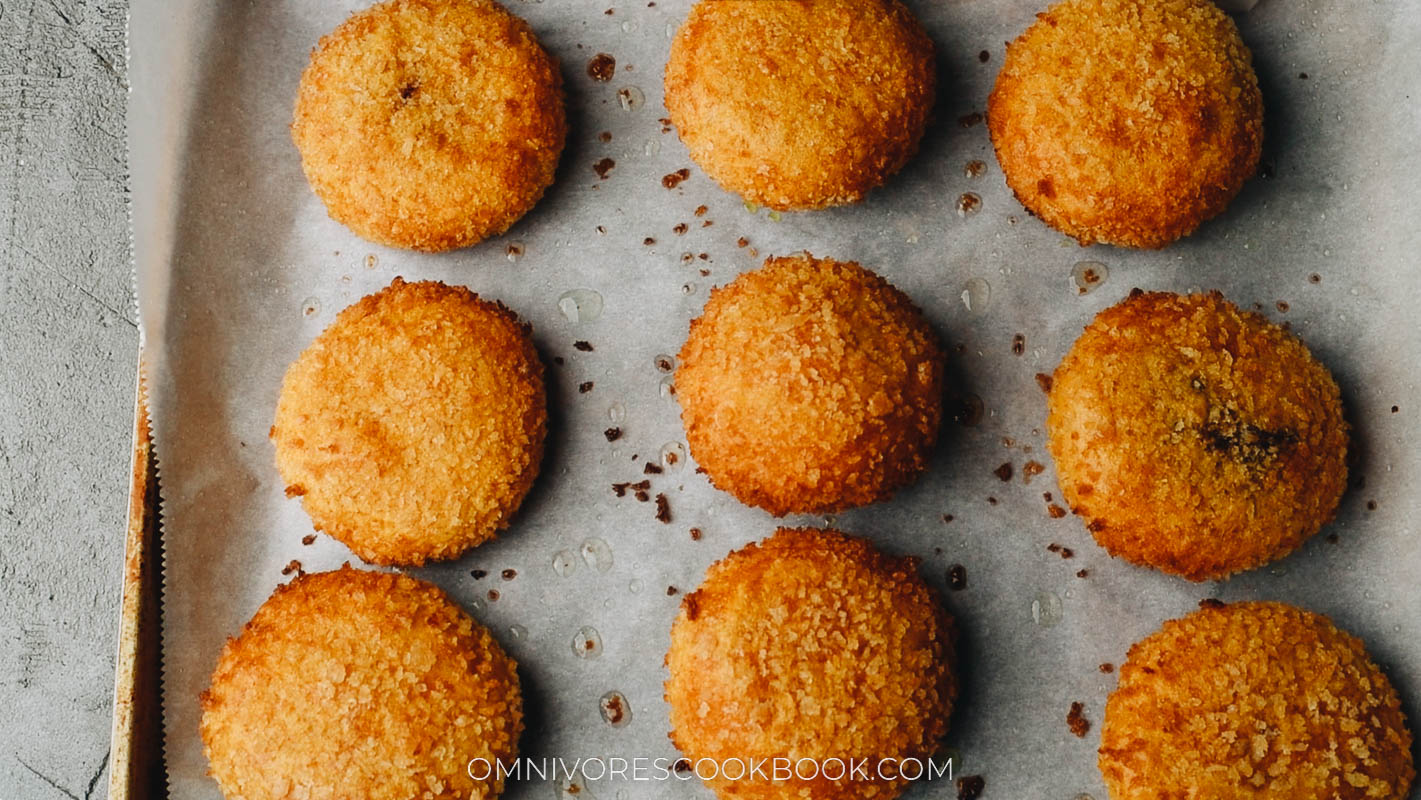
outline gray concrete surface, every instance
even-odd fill
[[[100,797],[105,793],[137,332],[131,296],[126,231],[124,0],[0,0],[0,245],[5,253],[0,269],[0,800]]]

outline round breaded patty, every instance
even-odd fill
[[[1221,213],[1258,166],[1262,139],[1262,101],[1250,56],[1232,20],[1209,0],[1064,0],[1055,4],[1007,48],[1004,64],[989,99],[987,118],[992,141],[1007,183],[1025,207],[1049,225],[1087,245],[1096,242],[1141,248],[1158,248],[1194,231],[1203,221]]]
[[[440,252],[469,245],[506,230],[533,207],[552,182],[567,130],[559,65],[541,47],[528,25],[492,0],[389,0],[357,13],[320,40],[301,79],[292,131],[307,179],[333,218],[366,239],[389,246]]]
[[[752,203],[780,210],[802,210],[854,203],[901,168],[917,150],[933,103],[935,88],[934,47],[918,22],[898,0],[760,0],[753,2],[699,0],[673,39],[665,74],[665,102],[671,119],[694,161],[717,183]]]
[[[332,535],[369,563],[408,565],[453,558],[504,529],[536,477],[542,457],[547,421],[543,368],[526,325],[500,303],[485,301],[467,289],[431,282],[407,283],[397,277],[390,286],[344,310],[286,371],[271,436],[287,495],[300,497],[316,528]]]
[[[491,636],[432,585],[403,575],[354,570],[348,566],[336,571],[304,575],[277,589],[236,637],[227,641],[202,702],[201,733],[212,774],[227,798],[246,800],[363,798],[369,800],[494,798],[504,786],[500,775],[476,781],[486,770],[468,767],[475,758],[512,764],[522,727],[522,702],[516,665]]]
[[[779,516],[789,513],[829,513],[885,499],[924,470],[940,426],[945,358],[936,335],[907,296],[857,263],[814,258],[808,255],[768,259],[763,266],[712,292],[701,317],[692,321],[674,380],[691,453],[714,484],[744,502]]]
[[[1183,618],[1169,621],[1157,632],[1132,646],[1119,672],[1119,684],[1106,703],[1098,762],[1112,800],[1158,800],[1162,798],[1214,798],[1220,800],[1405,800],[1414,776],[1410,736],[1396,691],[1356,638],[1336,628],[1328,618],[1279,603],[1211,604]]]
[[[918,559],[888,557],[866,541],[833,530],[779,529],[773,536],[732,553],[709,569],[701,587],[684,598],[671,630],[665,698],[670,706],[671,739],[694,766],[703,758],[723,765],[726,772],[714,777],[708,764],[698,773],[721,798],[836,800],[895,797],[906,785],[894,772],[903,760],[931,758],[945,733],[956,693],[954,623],[917,572]],[[814,776],[806,763],[798,775],[778,784],[757,775],[739,779],[735,759],[762,760],[789,759],[789,769],[801,759],[814,759],[824,771]],[[844,768],[830,759],[866,759],[866,774],[843,775]],[[876,774],[879,759],[898,759],[886,767],[883,780]]]
[[[1189,295],[1134,290],[1127,299],[1097,315],[1055,371],[1048,401],[1048,442],[1066,501],[1085,519],[1096,540],[1114,555],[1194,580],[1215,579],[1277,559],[1291,552],[1332,518],[1346,486],[1348,433],[1336,382],[1298,339],[1256,313],[1244,313],[1216,293]]]

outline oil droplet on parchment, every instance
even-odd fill
[[[579,288],[570,290],[559,296],[557,303],[559,310],[568,321],[573,324],[593,321],[600,317],[603,309],[603,298],[597,291]]]
[[[642,107],[645,103],[645,96],[642,90],[635,86],[627,86],[617,90],[617,97],[620,107],[626,111],[633,111]]]
[[[973,215],[981,209],[982,205],[982,200],[980,196],[973,192],[966,192],[959,197],[956,204],[956,209],[959,216],[966,217]]]
[[[596,659],[602,654],[603,646],[600,634],[593,626],[583,626],[577,631],[572,640],[572,647],[574,654],[583,659]]]
[[[1043,591],[1036,594],[1032,601],[1031,608],[1032,619],[1039,626],[1045,628],[1054,627],[1063,619],[1063,608],[1061,598],[1054,593]]]
[[[660,460],[663,467],[668,470],[680,470],[686,459],[685,447],[680,442],[670,442],[662,446],[660,453]]]
[[[1103,263],[1096,261],[1081,261],[1073,265],[1070,276],[1071,285],[1078,295],[1085,295],[1104,284],[1109,275],[1108,267]]]
[[[581,553],[584,561],[598,572],[604,573],[611,569],[613,562],[613,556],[610,546],[602,539],[594,537],[584,541],[581,546]]]
[[[563,549],[555,553],[552,559],[552,567],[555,573],[564,578],[569,577],[576,572],[577,566],[577,561],[575,556],[569,549]]]
[[[963,305],[970,314],[982,314],[990,300],[991,292],[990,284],[982,278],[975,277],[969,279],[964,285],[960,295]]]
[[[596,800],[579,774],[564,774],[558,778],[556,785],[556,800]],[[530,0],[534,2],[542,2],[542,0]]]
[[[973,392],[961,397],[959,407],[955,415],[956,420],[965,427],[976,427],[981,421],[985,412],[984,400]]]
[[[602,718],[610,725],[617,728],[625,727],[631,720],[632,714],[629,702],[621,692],[613,690],[605,693],[599,700],[599,708]]]

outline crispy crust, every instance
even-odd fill
[[[1258,314],[1242,312],[1217,293],[1186,296],[1135,290],[1128,299],[1099,313],[1055,371],[1048,401],[1048,446],[1056,463],[1062,492],[1075,512],[1085,518],[1096,540],[1114,555],[1194,580],[1215,579],[1277,559],[1292,551],[1332,518],[1346,486],[1348,432],[1336,382],[1300,341]]]
[[[207,691],[201,695],[201,733],[212,774],[227,797],[247,800],[360,797],[369,800],[421,798],[493,798],[502,791],[502,780],[473,781],[465,767],[472,758],[512,760],[522,728],[522,702],[516,666],[487,631],[472,620],[433,585],[406,576],[354,570],[347,565],[340,570],[301,576],[276,590],[237,637],[227,640]]]
[[[390,246],[439,252],[465,246],[504,231],[534,206],[551,182],[567,134],[562,83],[557,63],[543,50],[528,25],[492,0],[390,0],[356,13],[318,43],[300,83],[292,132],[307,179],[334,218],[364,238]]]
[[[1403,800],[1415,775],[1411,753],[1411,740],[1395,689],[1366,653],[1360,640],[1336,628],[1326,617],[1277,603],[1246,603],[1206,608],[1164,624],[1161,630],[1134,645],[1119,673],[1119,685],[1106,703],[1099,763],[1112,800],[1169,800],[1191,798],[1266,800]]]
[[[674,37],[665,73],[665,100],[669,114],[693,160],[717,183],[753,203],[781,210],[802,210],[854,203],[901,168],[917,151],[935,96],[934,47],[916,18],[897,0],[699,0]]]
[[[666,698],[671,710],[672,740],[688,759],[809,758],[925,758],[933,754],[945,733],[957,688],[953,672],[955,634],[952,620],[917,572],[918,559],[888,557],[866,541],[831,530],[781,528],[771,538],[742,547],[711,567],[702,586],[684,598],[671,630]],[[904,787],[904,781],[846,780],[838,784],[820,777],[810,781],[791,780],[788,785],[752,779],[707,781],[720,797],[747,800],[798,797],[816,800],[895,797]]]
[[[859,264],[814,258],[807,255],[768,259],[761,269],[743,274],[727,286],[712,291],[702,317],[692,321],[676,375],[677,394],[691,452],[714,485],[777,516],[792,513],[831,513],[885,499],[924,470],[940,425],[945,357],[935,334],[908,297]]]
[[[1006,181],[1024,206],[1051,226],[1087,245],[1095,242],[1156,249],[1194,231],[1200,223],[1222,212],[1257,167],[1262,145],[1262,101],[1250,56],[1232,20],[1209,0],[1061,0],[1010,45],[988,104],[988,126]]]
[[[288,496],[300,496],[316,528],[337,537],[368,563],[410,565],[453,558],[506,528],[538,473],[548,424],[542,366],[530,337],[530,328],[500,303],[485,301],[466,289],[433,282],[407,283],[397,277],[389,287],[345,309],[287,370],[271,435]]]

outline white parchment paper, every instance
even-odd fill
[[[661,65],[690,0],[512,1],[564,65],[573,126],[556,185],[508,235],[450,255],[419,255],[371,246],[330,220],[305,183],[287,130],[298,77],[314,42],[362,4],[348,0],[133,1],[131,126],[136,271],[163,498],[166,755],[173,798],[217,798],[197,737],[198,701],[224,639],[239,629],[298,558],[306,570],[330,569],[353,556],[325,536],[302,546],[312,527],[298,502],[284,498],[267,437],[283,369],[341,308],[400,276],[463,284],[509,305],[531,323],[548,368],[553,424],[541,476],[509,532],[457,562],[415,571],[445,588],[495,633],[521,664],[529,726],[522,750],[535,757],[669,756],[662,661],[680,590],[695,588],[708,564],[778,524],[712,489],[690,464],[650,479],[671,500],[672,524],[656,522],[652,505],[612,496],[611,482],[641,480],[642,463],[683,438],[675,398],[665,398],[654,357],[677,352],[708,291],[770,255],[802,250],[868,264],[911,295],[953,347],[952,378],[984,403],[979,425],[947,427],[931,473],[890,502],[842,515],[833,522],[894,552],[920,555],[926,578],[943,588],[949,564],[965,565],[968,588],[945,595],[964,632],[963,691],[949,738],[959,774],[983,774],[988,798],[1105,796],[1094,762],[1103,703],[1115,680],[1096,667],[1121,661],[1129,644],[1206,597],[1279,599],[1326,613],[1364,639],[1400,689],[1412,720],[1421,719],[1421,546],[1417,540],[1421,266],[1421,101],[1421,6],[1399,0],[1266,0],[1238,19],[1264,88],[1269,177],[1252,180],[1225,215],[1162,253],[1078,247],[1026,215],[1004,186],[984,126],[958,122],[983,106],[1007,42],[1025,28],[1042,5],[1028,0],[909,0],[939,47],[942,96],[920,156],[861,207],[774,218],[719,190],[692,165],[674,133],[662,132]],[[1092,315],[1135,288],[1214,289],[1289,323],[1339,379],[1356,433],[1355,482],[1334,524],[1286,561],[1218,584],[1193,584],[1108,559],[1075,518],[1049,519],[1042,493],[1058,491],[1042,441],[1044,402],[1033,375],[1051,370]],[[701,785],[594,781],[587,789],[598,799],[711,795]],[[606,308],[596,321],[569,322],[556,301],[574,288],[598,291]],[[1089,258],[1109,267],[1108,281],[1081,297],[1069,285],[1072,264]],[[599,718],[598,697],[612,689],[630,699],[631,723],[615,729]],[[599,630],[605,649],[596,660],[577,657],[570,640],[583,625]],[[578,554],[591,536],[611,547],[611,567],[601,572]],[[616,56],[614,81],[589,80],[585,64],[599,51]],[[1083,740],[1069,734],[1064,716],[1079,700],[1093,728]],[[550,797],[556,787],[529,781],[509,787],[509,798]],[[573,552],[579,569],[566,578],[551,567],[558,551]],[[981,196],[981,211],[960,217],[956,198],[968,190]],[[686,166],[693,176],[674,191],[661,187],[660,177]],[[910,797],[955,796],[942,782],[914,787]],[[1028,459],[1048,466],[1027,485],[1021,475]],[[590,167],[607,156],[617,164],[604,181]],[[974,311],[960,299],[969,282],[979,290]],[[1016,468],[1006,484],[992,473],[1004,461]],[[1054,542],[1075,550],[1069,561],[1046,549]],[[964,174],[971,160],[987,163],[982,178]],[[625,435],[610,444],[601,432],[616,423]]]

